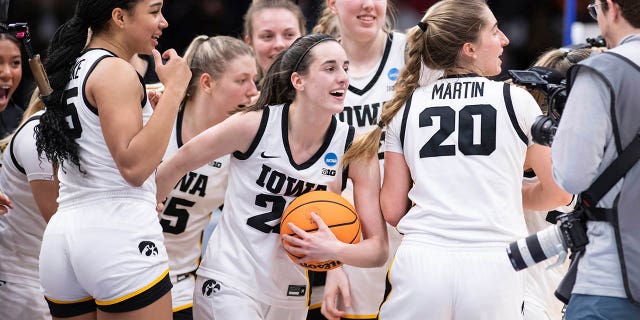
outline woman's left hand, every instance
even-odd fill
[[[147,91],[147,96],[152,108],[155,110],[155,108],[159,101],[162,95],[162,91],[158,91],[150,90],[151,91]]]
[[[308,232],[298,227],[292,223],[289,223],[289,226],[296,236],[284,235],[282,237],[285,242],[283,245],[286,250],[294,255],[303,257],[295,261],[298,263],[303,263],[315,260],[339,260],[338,253],[342,247],[347,245],[337,239],[330,229],[318,214],[311,213],[311,217],[318,227],[318,230],[314,232]]]

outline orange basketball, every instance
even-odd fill
[[[361,228],[358,215],[350,202],[338,194],[326,191],[312,191],[298,197],[291,202],[282,215],[280,234],[296,235],[287,224],[290,222],[308,232],[312,232],[317,231],[318,227],[311,217],[311,213],[313,212],[320,216],[336,237],[339,240],[346,243],[354,244],[360,242],[361,232]],[[340,266],[342,263],[336,260],[330,260],[326,261],[312,261],[299,264],[309,270],[316,271],[326,271]],[[302,258],[287,252],[291,259]]]

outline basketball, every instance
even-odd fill
[[[320,216],[336,237],[339,240],[346,243],[354,244],[360,242],[361,232],[361,228],[358,215],[350,202],[338,194],[326,191],[312,191],[298,197],[287,207],[282,216],[280,232],[281,236],[285,234],[295,236],[297,235],[289,228],[289,222],[308,232],[312,232],[317,231],[318,227],[311,217],[311,213],[313,212]],[[308,270],[317,271],[326,271],[340,266],[342,263],[336,260],[330,260],[326,261],[311,261],[299,264]],[[294,260],[303,256],[297,256],[287,252],[290,258]],[[283,240],[283,244],[287,243]]]

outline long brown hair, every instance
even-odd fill
[[[345,154],[343,158],[344,167],[356,159],[372,157],[377,153],[383,126],[389,123],[411,95],[420,85],[420,80],[422,76],[426,77],[423,65],[433,70],[448,70],[458,67],[458,54],[465,43],[475,42],[485,22],[482,13],[487,7],[486,0],[443,0],[432,6],[420,21],[424,26],[426,31],[417,26],[407,30],[407,39],[405,64],[394,87],[394,94],[392,99],[384,104],[379,125],[373,130],[357,139]]]

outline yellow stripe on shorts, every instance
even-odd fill
[[[93,300],[94,298],[91,296],[77,300],[71,301],[62,301],[53,299],[45,296],[46,299],[54,303],[59,304],[73,304],[80,303]]]
[[[112,305],[120,302],[135,296],[147,290],[155,285],[167,276],[169,272],[169,268],[166,271],[162,273],[159,277],[146,286],[129,294],[117,299],[108,301],[100,301],[96,300],[96,304],[99,305],[103,306],[108,305]]]
[[[187,309],[192,307],[193,305],[192,303],[188,303],[188,304],[175,308],[172,309],[172,312],[179,312],[179,311]]]

